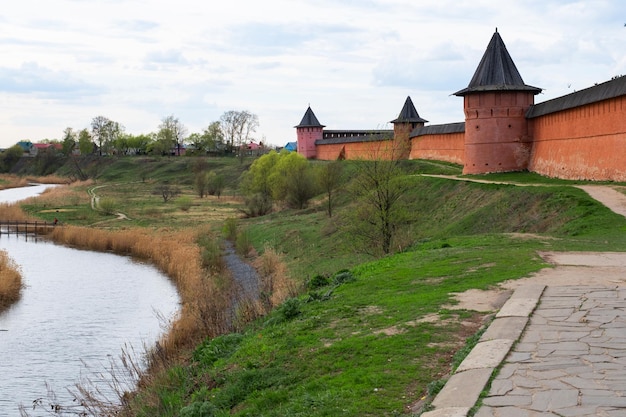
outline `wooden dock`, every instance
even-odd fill
[[[4,220],[0,220],[0,235],[44,235],[51,232],[58,225],[53,222],[41,221],[26,221]]]

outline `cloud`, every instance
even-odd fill
[[[23,63],[19,68],[14,68],[6,67],[0,68],[0,91],[11,93],[26,94],[33,94],[50,98],[70,98],[78,96],[95,95],[103,92],[100,86],[93,85],[76,78],[71,73],[64,71],[56,71],[41,66],[33,62]]]

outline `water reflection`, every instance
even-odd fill
[[[70,398],[65,388],[70,387],[85,373],[84,361],[91,369],[101,371],[108,365],[110,358],[119,356],[124,345],[129,344],[140,350],[143,343],[153,343],[162,331],[155,310],[170,318],[175,314],[179,301],[175,288],[167,278],[151,266],[135,262],[129,258],[109,254],[78,250],[55,245],[42,240],[25,240],[23,236],[0,235],[0,245],[21,267],[26,287],[19,302],[0,316],[0,408],[0,416],[18,415],[17,407],[21,403],[27,406],[37,398],[46,396],[46,381],[62,400]]]

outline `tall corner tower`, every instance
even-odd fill
[[[404,159],[408,158],[410,151],[410,145],[409,138],[411,133],[415,128],[424,126],[428,121],[420,117],[409,95],[408,96],[397,118],[391,121],[394,126],[394,140],[397,145],[401,147],[400,158]]]
[[[309,105],[299,125],[295,126],[297,130],[297,152],[308,159],[316,158],[316,148],[315,141],[323,139],[323,129],[325,126],[320,124]]]
[[[530,86],[525,84],[496,29],[478,66],[467,88],[461,90],[453,94],[464,97],[465,129],[465,160],[463,174],[473,174],[495,172],[517,171],[527,169],[532,143],[528,135],[528,127],[525,113],[534,102],[534,96],[541,92],[540,88]]]

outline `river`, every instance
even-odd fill
[[[110,361],[118,358],[126,345],[141,353],[144,344],[152,345],[163,332],[160,316],[170,319],[175,316],[179,305],[179,299],[174,285],[154,267],[118,255],[73,249],[30,237],[1,234],[0,245],[21,268],[25,286],[20,301],[0,315],[0,416],[19,416],[18,405],[22,404],[28,409],[33,400],[47,396],[46,384],[55,392],[60,403],[67,403],[72,399],[66,389],[72,387],[83,377],[92,377],[110,366]],[[43,190],[27,186],[21,194],[15,190],[6,190],[14,195],[10,201],[26,198],[24,193],[37,194]],[[4,202],[4,191],[0,191],[0,202]]]

